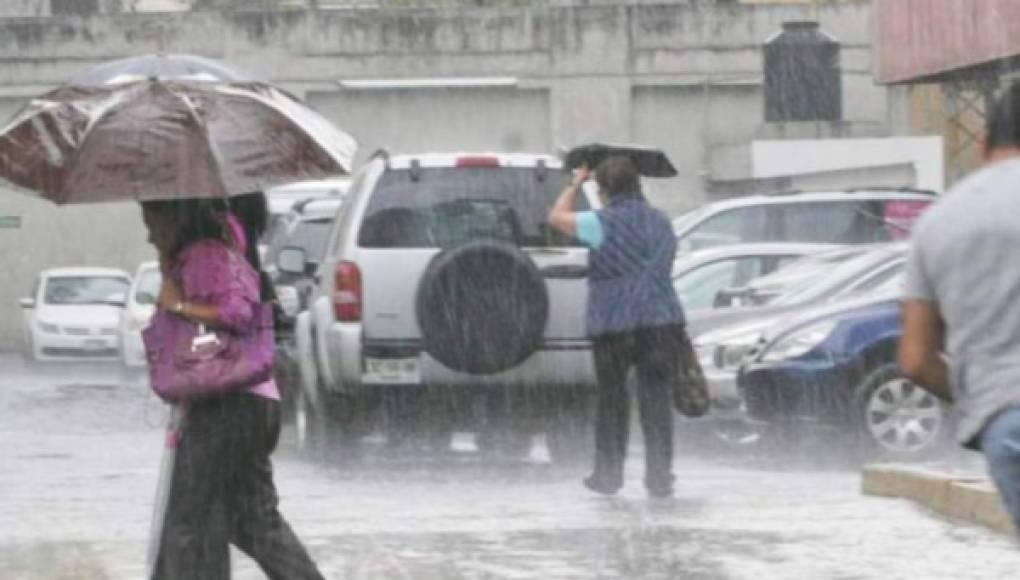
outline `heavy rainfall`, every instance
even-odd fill
[[[1012,361],[1020,342],[1019,224],[1020,128],[1020,2],[1004,0],[0,0],[0,411],[0,578],[14,580],[597,579],[991,579],[1012,577],[1020,564],[1020,371]]]

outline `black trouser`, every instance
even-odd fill
[[[672,490],[673,425],[671,384],[678,370],[677,343],[684,328],[672,325],[643,328],[626,332],[597,336],[594,341],[594,354],[598,384],[598,400],[596,420],[596,455],[594,477],[608,487],[617,488],[622,487],[629,432],[629,399],[626,387],[626,380],[631,367],[636,368],[637,380],[637,395],[645,444],[645,486],[652,491]]]
[[[154,577],[159,580],[226,580],[230,578],[229,543],[233,543],[257,562],[271,580],[324,579],[301,543],[277,510],[278,500],[273,478],[270,456],[277,443],[280,431],[280,404],[245,392],[193,403],[187,412],[182,440],[176,455],[160,553]]]

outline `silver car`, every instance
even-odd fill
[[[545,218],[567,177],[556,157],[530,154],[432,154],[391,156],[379,153],[356,175],[332,229],[308,310],[297,317],[296,331],[303,387],[297,420],[299,439],[312,446],[330,439],[354,446],[360,436],[384,426],[391,441],[411,430],[416,439],[444,441],[453,429],[476,430],[480,447],[503,446],[523,452],[535,430],[545,430],[554,457],[584,443],[590,395],[595,385],[590,343],[585,334],[587,248],[551,229]],[[299,250],[282,252],[277,264],[284,271],[304,268]],[[597,197],[587,190],[577,209],[597,207]]]

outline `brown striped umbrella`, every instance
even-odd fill
[[[224,82],[206,72],[192,70],[178,76],[142,78],[138,71],[125,72],[106,66],[107,79],[65,86],[34,99],[0,131],[0,187],[6,186],[62,204],[134,200],[159,200],[227,196],[265,190],[276,185],[349,173],[356,148],[355,140],[290,94],[263,82]]]

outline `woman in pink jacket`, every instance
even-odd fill
[[[229,542],[252,557],[271,580],[298,580],[323,578],[289,525],[280,515],[270,459],[280,432],[280,394],[272,379],[223,395],[186,401],[184,426],[171,479],[169,499],[154,579],[165,580],[217,580],[230,578]],[[238,202],[238,213],[248,219],[242,221],[219,200],[190,200],[142,203],[143,217],[149,232],[149,240],[159,252],[163,284],[153,325],[172,323],[167,317],[179,317],[214,328],[239,331],[250,326],[260,304],[271,300],[271,288],[262,282],[254,244],[264,223],[264,196],[258,195]]]

